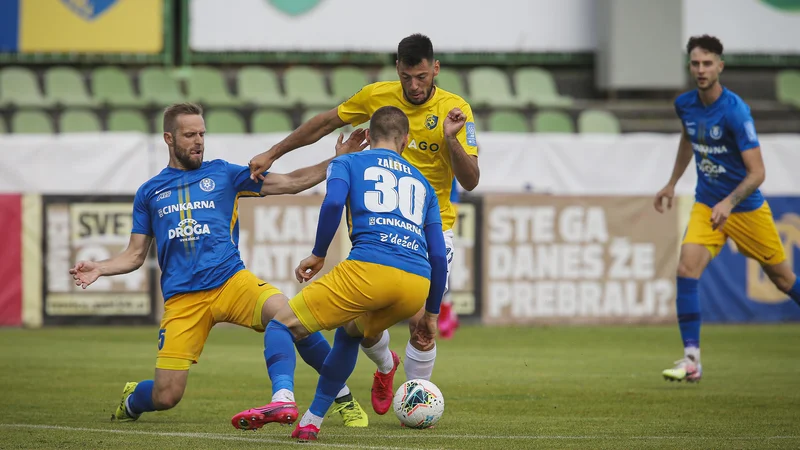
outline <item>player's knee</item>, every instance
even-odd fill
[[[166,390],[153,391],[153,403],[157,410],[167,410],[175,407],[180,401],[183,394],[181,391],[173,389],[164,389]]]
[[[685,261],[680,261],[678,265],[677,272],[677,276],[683,278],[699,278],[701,274],[701,269],[692,264]]]

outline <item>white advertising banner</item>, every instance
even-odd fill
[[[613,136],[576,134],[568,135],[542,135],[511,133],[479,133],[481,179],[475,193],[533,192],[560,195],[652,195],[664,186],[670,175],[677,151],[678,135],[654,134],[628,134]],[[168,162],[168,151],[161,136],[104,133],[96,135],[0,136],[0,193],[96,194],[134,194],[141,184],[164,168]],[[800,195],[800,181],[793,169],[800,166],[800,134],[759,135],[767,172],[762,191],[768,195]],[[285,133],[259,135],[211,135],[207,136],[205,159],[223,159],[236,164],[247,165],[250,159],[286,137]],[[335,135],[330,135],[307,147],[288,153],[273,165],[272,171],[284,173],[322,161],[334,155]],[[675,190],[680,195],[693,194],[696,178],[695,165],[691,163]],[[324,194],[323,183],[304,194]]]
[[[800,53],[800,8],[797,3],[778,0],[684,0],[683,19],[685,37],[706,34],[714,35],[720,38],[723,43],[725,53],[761,53],[794,54]]]
[[[190,4],[190,46],[192,50],[209,52],[236,51],[322,51],[395,52],[402,37],[421,32],[433,39],[435,51],[444,52],[541,52],[546,51],[569,52],[591,51],[595,44],[593,2],[589,0],[495,0],[491,1],[471,0],[449,1],[407,0],[401,3],[365,0],[192,0]]]
[[[438,52],[591,52],[597,47],[595,2],[591,0],[471,0],[449,1],[407,0],[400,4],[382,1],[355,0],[191,0],[190,6],[189,44],[192,51],[207,52],[247,51],[262,52],[395,52],[400,39],[419,31],[430,36]],[[709,33],[721,38],[728,53],[800,53],[800,14],[780,0],[683,0],[683,46],[690,35]]]

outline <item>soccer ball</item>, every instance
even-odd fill
[[[437,423],[442,417],[444,410],[444,399],[442,393],[436,385],[429,381],[421,379],[415,379],[404,382],[396,392],[393,401],[393,408],[398,419],[407,427],[418,429],[428,428]]]

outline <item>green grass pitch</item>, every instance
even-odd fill
[[[704,379],[697,385],[664,382],[659,373],[682,355],[678,327],[540,327],[518,328],[461,327],[453,340],[440,342],[433,380],[442,390],[446,403],[444,417],[433,430],[402,429],[392,412],[380,417],[371,410],[369,395],[373,365],[362,353],[349,385],[371,417],[368,429],[344,429],[338,415],[326,418],[318,443],[307,445],[322,448],[484,449],[491,448],[800,448],[800,325],[706,326],[702,332]],[[173,410],[146,414],[136,423],[109,422],[124,383],[153,377],[158,327],[100,328],[0,329],[0,448],[125,448],[148,449],[175,448],[297,448],[289,437],[291,428],[271,424],[256,432],[237,431],[229,420],[238,411],[269,402],[270,387],[262,355],[262,335],[242,328],[218,327],[212,331],[199,364],[192,367],[187,390],[181,403]],[[301,414],[308,408],[316,387],[316,374],[298,358],[296,392]],[[404,326],[392,329],[392,348],[402,356],[408,334]],[[405,379],[401,365],[394,387]]]

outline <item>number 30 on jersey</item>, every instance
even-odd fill
[[[364,205],[369,211],[377,213],[385,213],[392,212],[399,208],[403,217],[417,225],[422,225],[426,193],[426,188],[420,180],[410,176],[403,176],[398,179],[392,171],[376,166],[371,166],[364,171],[364,181],[375,181],[375,189],[364,193]]]

